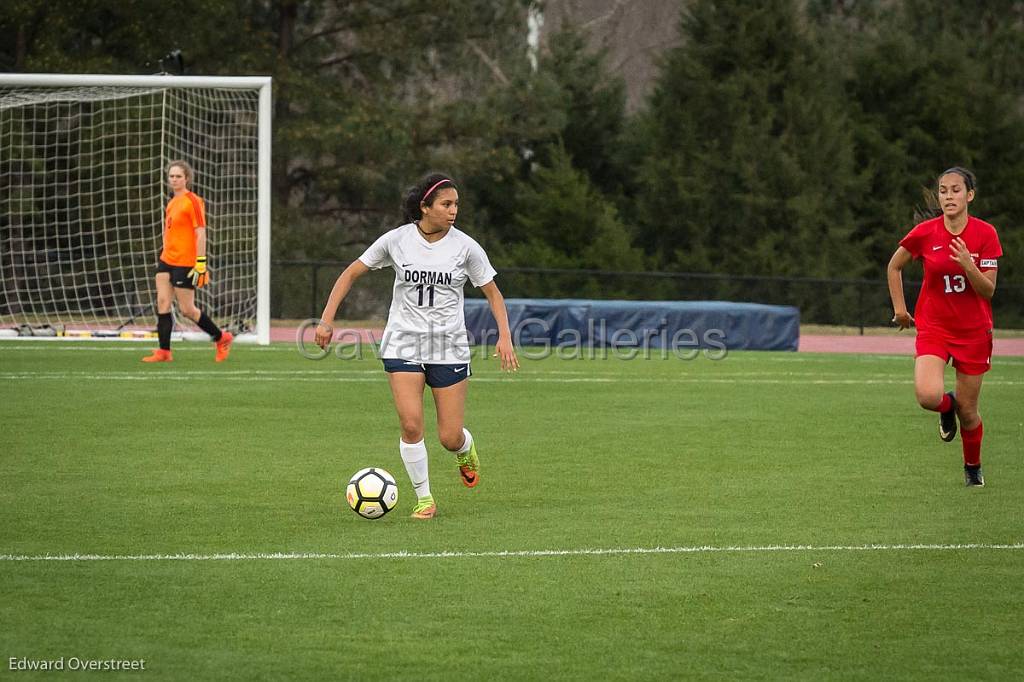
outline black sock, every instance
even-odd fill
[[[211,336],[213,341],[219,341],[221,337],[222,333],[220,329],[207,315],[205,311],[201,311],[200,317],[197,323],[202,330]]]
[[[170,351],[170,339],[173,326],[173,320],[171,312],[170,313],[158,314],[158,318],[157,329],[160,349]]]

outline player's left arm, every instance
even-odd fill
[[[197,258],[206,258],[206,245],[207,241],[206,236],[206,227],[197,227],[194,232]]]
[[[201,288],[209,283],[209,274],[207,266],[206,249],[206,227],[199,227],[195,229],[196,251],[196,259],[195,264],[188,274],[196,288]]]
[[[501,358],[501,369],[508,371],[516,371],[519,367],[519,362],[513,346],[507,311],[503,296],[493,280],[481,286],[480,289],[488,301],[492,314],[497,322],[498,330],[498,340],[495,348],[495,355]]]
[[[951,253],[950,258],[958,262],[963,269],[974,290],[981,296],[988,300],[992,299],[996,286],[997,270],[993,268],[983,271],[976,265],[966,244],[961,237],[956,237],[950,244]]]
[[[206,251],[207,247],[205,208],[201,199],[196,198],[192,205],[195,242],[196,246],[196,261],[193,269],[189,272],[189,276],[196,288],[201,288],[210,282],[210,278],[207,265]]]

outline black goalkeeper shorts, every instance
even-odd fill
[[[169,273],[172,285],[176,288],[191,289],[195,288],[188,274],[192,269],[190,266],[176,266],[168,264],[161,260],[158,261],[157,273]]]

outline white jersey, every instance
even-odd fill
[[[381,346],[381,358],[398,359],[419,363],[442,364],[461,364],[470,362],[469,341],[465,326],[463,288],[467,280],[474,286],[480,287],[492,281],[496,273],[482,247],[472,238],[452,225],[444,238],[432,243],[426,241],[415,224],[409,223],[389,231],[376,240],[358,259],[370,269],[394,268],[396,274],[393,290],[393,298]]]

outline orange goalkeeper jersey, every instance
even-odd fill
[[[189,190],[182,194],[174,197],[167,203],[163,245],[163,249],[159,258],[168,265],[193,267],[196,260],[196,244],[195,229],[206,227],[204,201]]]

